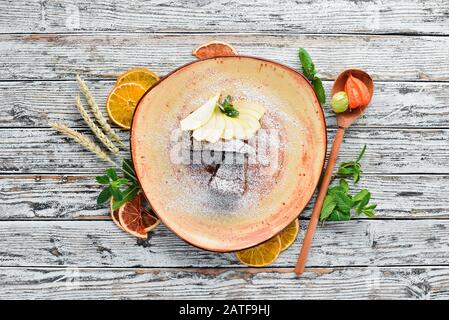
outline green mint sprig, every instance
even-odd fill
[[[119,177],[115,168],[110,168],[105,171],[105,175],[99,176],[96,177],[96,181],[105,187],[100,193],[97,198],[97,204],[101,204],[106,202],[112,198],[113,202],[112,209],[115,210],[121,207],[125,203],[131,200],[136,196],[140,189],[131,161],[125,158],[122,163],[122,169],[123,177]]]
[[[319,101],[321,104],[325,104],[326,100],[326,96],[322,82],[320,78],[316,76],[316,69],[314,64],[309,54],[304,48],[300,48],[298,53],[304,75],[312,84]]]
[[[359,182],[362,171],[361,167],[360,162],[366,150],[366,146],[365,144],[355,161],[349,161],[341,163],[337,172],[337,176],[344,177],[349,178],[347,177],[352,177],[353,181],[357,184]]]
[[[349,185],[346,179],[342,178],[339,182],[339,184],[328,189],[323,205],[320,216],[320,221],[341,221],[350,220],[353,212],[358,216],[362,214],[370,218],[375,217],[374,210],[377,205],[375,204],[369,204],[371,197],[371,193],[366,189],[361,190],[353,196],[349,192]],[[364,154],[366,149],[366,144],[355,161],[342,162],[339,167],[336,175],[352,178],[355,184],[359,181],[362,172],[361,168],[360,161]]]
[[[218,103],[218,106],[221,112],[228,116],[233,118],[238,117],[239,113],[239,111],[235,109],[231,101],[231,96],[229,95],[227,95],[225,99],[224,99],[222,103]]]

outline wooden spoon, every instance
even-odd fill
[[[327,164],[326,170],[322,180],[316,202],[311,215],[309,224],[298,259],[295,269],[295,273],[299,275],[303,273],[314,235],[319,219],[320,214],[323,204],[331,179],[332,174],[338,155],[339,151],[344,135],[346,129],[361,116],[367,107],[366,105],[364,107],[351,110],[348,107],[348,110],[342,113],[337,113],[336,116],[338,128]],[[340,91],[344,91],[344,87],[347,79],[350,74],[364,82],[370,93],[370,102],[373,95],[374,85],[372,78],[365,72],[359,69],[348,69],[339,74],[334,83],[332,90],[332,95]]]

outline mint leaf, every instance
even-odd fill
[[[97,176],[96,179],[97,182],[104,185],[109,184],[110,181],[108,176],[104,175],[105,176]]]
[[[129,183],[129,180],[125,178],[121,178],[116,180],[118,186],[119,185],[123,185]]]
[[[135,185],[134,185],[123,191],[122,196],[123,194],[123,198],[121,201],[117,201],[113,200],[113,202],[112,209],[115,210],[119,208],[125,203],[130,201],[137,195],[139,191],[139,187]]]
[[[231,96],[229,95],[228,94],[222,103],[218,103],[218,106],[221,112],[225,114],[230,117],[236,117],[239,115],[239,111],[235,109],[232,103],[231,102]]]
[[[349,189],[349,187],[348,182],[344,179],[340,179],[339,185],[341,189],[344,193],[348,193]]]
[[[338,186],[335,186],[328,189],[328,194],[334,195],[337,192],[343,192],[344,194],[345,190],[346,189],[342,188],[339,184]]]
[[[335,198],[331,195],[327,195],[324,200],[322,209],[320,215],[320,221],[324,221],[325,220],[331,215],[337,204],[336,203]]]
[[[115,180],[119,179],[118,178],[116,171],[114,168],[110,168],[106,170],[106,173],[109,178],[114,181]]]
[[[341,192],[336,192],[334,195],[337,206],[338,209],[342,212],[346,214],[350,214],[350,211],[353,205],[351,198],[345,193]]]
[[[357,206],[356,213],[358,214],[362,213],[362,212],[365,207],[369,202],[371,196],[370,192],[366,189],[363,189],[354,196],[353,201],[354,202],[355,202]]]
[[[368,196],[368,197],[370,196],[370,192],[366,189],[363,189],[357,193],[353,198],[353,202],[356,203],[361,201]]]
[[[100,193],[97,198],[97,204],[101,204],[104,203],[109,200],[112,194],[111,192],[111,188],[110,187],[106,187],[108,188],[103,189]]]
[[[315,66],[309,54],[304,48],[300,48],[299,51],[298,55],[301,63],[303,72],[306,77],[307,78],[311,81],[315,78],[316,72]]]
[[[325,90],[324,89],[321,79],[317,77],[316,77],[312,80],[312,84],[315,92],[319,101],[322,105],[325,104],[326,100]]]
[[[339,211],[341,210],[334,210],[330,216],[329,216],[328,220],[331,221],[345,221],[350,220],[351,216],[350,217],[350,213]]]
[[[119,201],[121,201],[123,198],[123,196],[121,192],[118,188],[119,187],[112,187],[111,185],[111,193],[114,199],[114,200]]]

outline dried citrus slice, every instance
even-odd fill
[[[160,220],[153,215],[148,211],[146,209],[142,209],[141,213],[142,217],[142,220],[145,232],[147,232],[147,233],[152,230],[160,224]]]
[[[119,218],[119,209],[113,210],[112,206],[113,204],[113,200],[111,197],[110,203],[110,207],[111,217],[113,221],[120,229],[124,230],[120,223]]]
[[[140,99],[146,91],[144,87],[139,84],[135,83],[124,83],[113,88],[107,99],[106,106],[107,111],[110,118],[114,123],[125,129],[129,129],[131,124],[132,119],[135,108]]]
[[[147,232],[145,231],[145,227],[142,216],[142,199],[139,193],[134,199],[122,205],[119,210],[119,220],[121,225],[125,231],[139,238],[147,239]]]
[[[298,219],[296,219],[291,223],[277,235],[279,236],[281,243],[281,251],[283,251],[290,247],[296,239],[299,232],[300,225]]]
[[[136,68],[127,71],[118,77],[116,84],[116,86],[126,83],[135,83],[139,84],[147,90],[155,83],[160,79],[158,75],[152,71],[148,69],[144,68]]]
[[[200,59],[210,58],[220,56],[234,56],[238,54],[235,48],[229,44],[224,42],[218,41],[212,41],[201,45],[195,49],[192,53],[195,56]]]
[[[261,267],[266,266],[274,262],[277,258],[281,250],[281,242],[280,238],[277,234],[276,236],[261,244],[254,247],[236,252],[236,255],[239,261],[249,266],[257,267]]]

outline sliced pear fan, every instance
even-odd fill
[[[233,102],[233,106],[240,114],[234,118],[228,116],[221,112],[217,105],[220,95],[219,93],[210,99],[198,109],[181,121],[181,130],[193,130],[193,136],[197,141],[201,141],[205,140],[212,143],[216,142],[221,138],[226,140],[230,140],[235,138],[244,140],[252,137],[261,127],[259,121],[265,112],[265,108],[257,102],[251,101],[237,101]]]
[[[190,130],[194,130],[204,125],[209,121],[213,114],[216,108],[217,103],[220,97],[220,93],[211,98],[204,104],[199,108],[184,119],[180,122],[181,128],[183,131]]]

